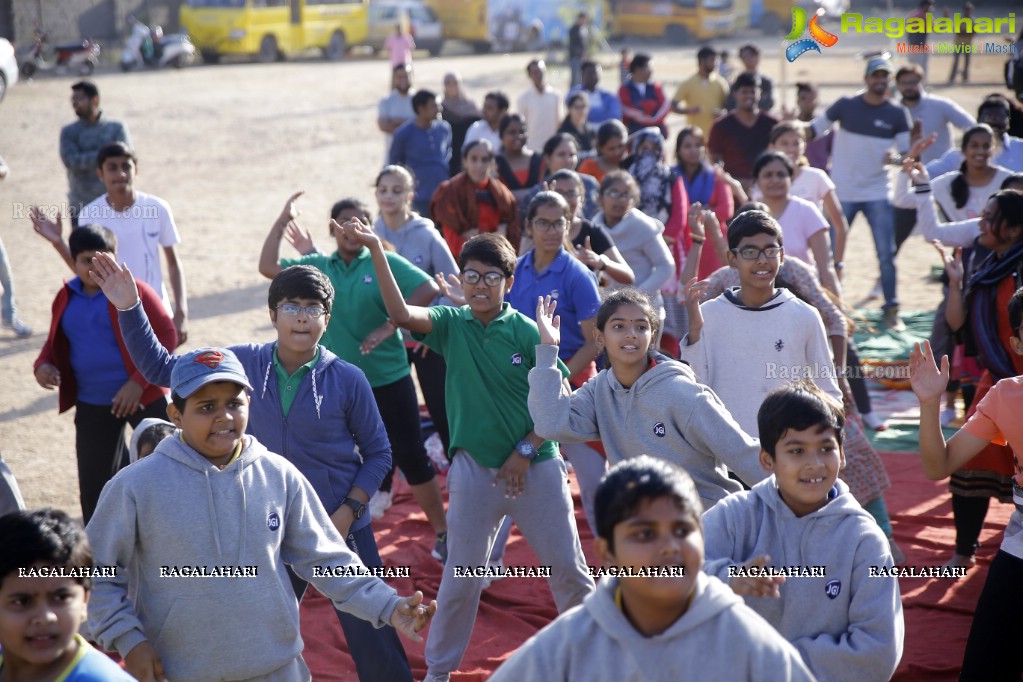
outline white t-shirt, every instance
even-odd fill
[[[518,112],[522,114],[526,120],[527,134],[527,145],[531,150],[540,151],[549,138],[556,134],[563,118],[562,100],[563,96],[561,92],[547,85],[542,93],[532,86],[518,98]]]
[[[809,241],[812,236],[822,230],[828,229],[829,225],[817,207],[813,203],[792,195],[784,211],[777,219],[782,228],[785,257],[795,257],[812,266],[816,266],[815,260],[809,248]]]
[[[791,195],[812,202],[820,208],[824,197],[836,187],[826,172],[820,169],[808,166],[803,166],[792,183],[790,191]],[[763,195],[758,186],[754,185],[750,198],[755,201],[763,201]]]
[[[1012,172],[1006,168],[997,167],[992,180],[984,186],[970,187],[967,201],[963,207],[957,208],[951,194],[951,184],[959,174],[959,170],[944,174],[933,180],[932,187],[934,198],[949,221],[955,222],[979,217],[992,193],[997,192],[1004,181]]]
[[[126,263],[134,276],[143,281],[159,293],[168,311],[172,310],[166,290],[163,285],[162,261],[159,247],[170,247],[181,241],[168,203],[160,198],[137,191],[135,203],[121,213],[110,207],[106,193],[85,206],[79,216],[79,225],[95,223],[112,231],[117,239],[117,260]]]
[[[465,136],[463,144],[463,148],[470,143],[478,139],[486,139],[490,141],[493,153],[496,154],[500,152],[502,146],[502,142],[498,131],[491,129],[490,124],[482,119],[471,124]],[[453,150],[453,153],[461,154],[461,150]]]

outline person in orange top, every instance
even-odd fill
[[[596,156],[590,157],[584,160],[577,169],[578,172],[594,177],[600,183],[603,179],[604,175],[619,168],[628,151],[627,146],[628,132],[624,125],[619,120],[609,120],[600,126],[597,133],[596,148]]]

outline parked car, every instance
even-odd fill
[[[18,80],[19,71],[15,51],[13,45],[6,39],[0,37],[0,102],[4,99],[7,89],[14,85]]]
[[[415,0],[384,0],[377,2],[371,0],[368,11],[368,32],[365,43],[377,52],[383,49],[387,37],[395,31],[396,25],[400,23],[404,14],[408,17],[412,35],[416,43],[417,49],[427,50],[431,55],[439,55],[444,43],[443,26],[432,9]]]

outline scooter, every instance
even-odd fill
[[[161,27],[154,28],[152,37],[139,41],[135,35],[129,37],[123,50],[120,64],[123,71],[127,71],[144,66],[148,66],[156,68],[171,66],[181,68],[193,62],[196,57],[196,49],[187,34],[181,33],[163,35]],[[152,44],[147,44],[147,40]]]
[[[22,50],[19,59],[19,70],[23,77],[30,78],[38,71],[64,69],[83,75],[90,75],[97,65],[101,49],[99,44],[89,39],[84,40],[78,43],[49,47],[48,33],[37,30],[33,44]]]

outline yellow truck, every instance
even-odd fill
[[[350,46],[362,43],[366,38],[368,27],[368,0],[185,0],[180,11],[180,22],[207,63],[215,63],[223,55],[250,55],[262,62],[272,62],[309,49],[321,49],[327,59],[336,60],[342,59]]]

